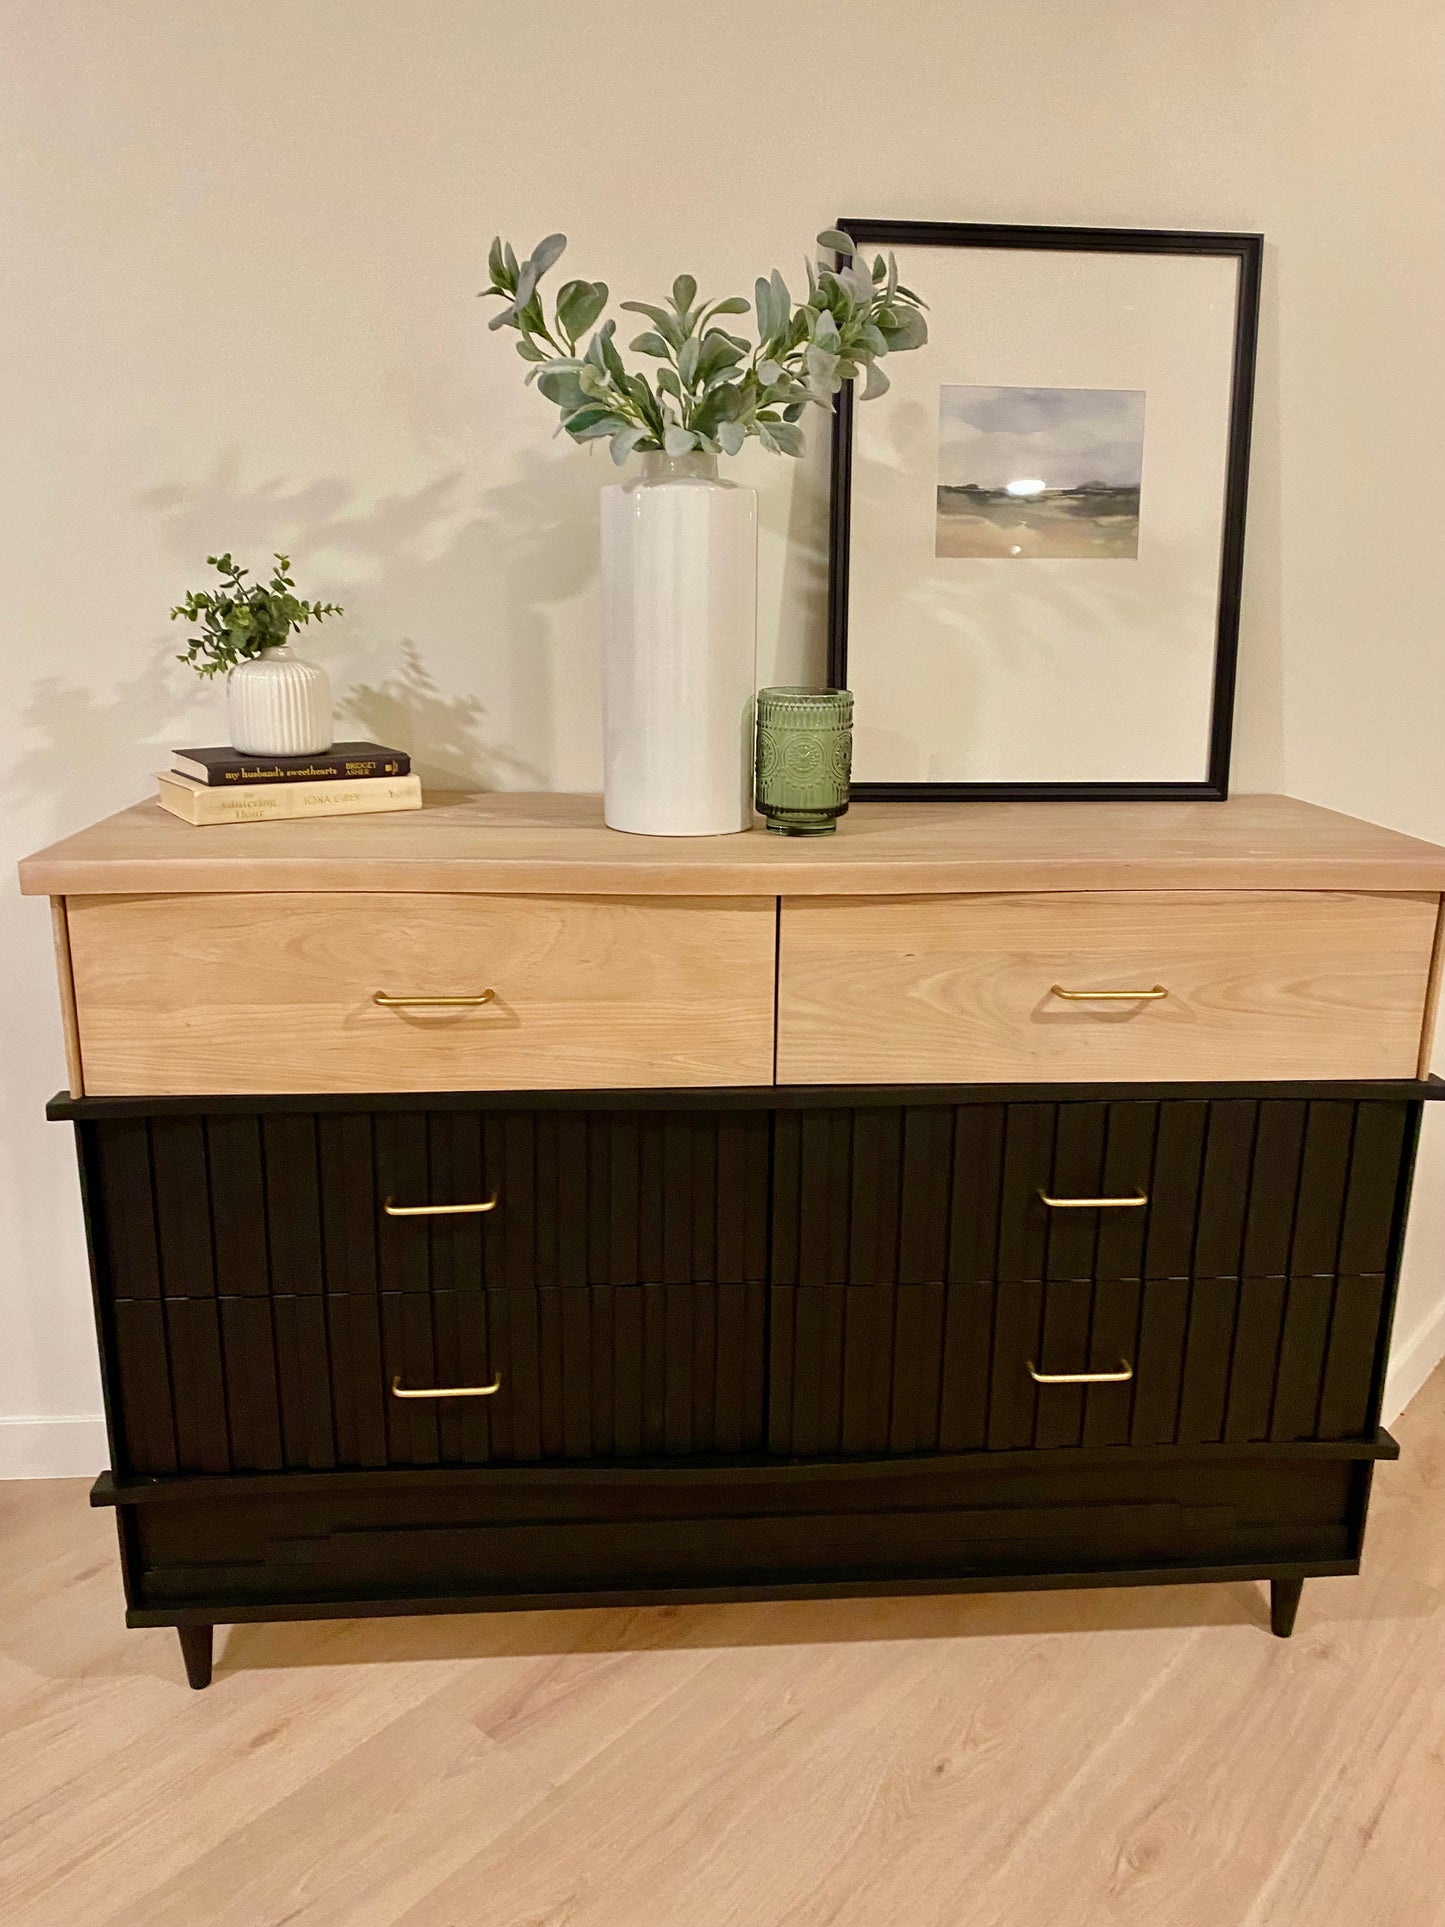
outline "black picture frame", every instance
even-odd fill
[[[1223,800],[1228,796],[1263,244],[1260,234],[842,218],[836,222],[865,254],[898,246],[934,246],[1234,257],[1238,267],[1214,668],[1206,776],[1201,782],[1088,782],[858,781],[852,785],[853,798],[879,800],[1061,800]],[[854,395],[852,383],[844,383],[835,403],[832,438],[829,546],[828,675],[832,686],[848,687],[848,604]]]

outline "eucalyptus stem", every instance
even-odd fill
[[[738,295],[697,304],[694,278],[679,275],[667,303],[623,302],[621,307],[645,315],[651,324],[629,347],[661,364],[655,376],[627,372],[615,343],[616,322],[602,318],[610,294],[605,283],[572,280],[557,290],[550,327],[538,284],[567,246],[562,234],[549,235],[520,264],[510,246],[496,239],[489,253],[490,284],[482,293],[505,303],[488,326],[513,329],[540,393],[560,411],[562,428],[577,442],[607,440],[619,465],[634,451],[735,453],[754,435],[771,452],[801,456],[806,443],[797,419],[810,402],[827,407],[845,382],[866,374],[865,401],[887,390],[887,377],[877,363],[886,354],[921,347],[928,337],[921,299],[898,285],[894,257],[863,263],[847,233],[832,228],[818,236],[819,246],[841,258],[808,269],[808,300],[795,303],[778,271],[756,283],[754,303]],[[715,324],[718,316],[755,315],[757,341],[750,345]],[[665,370],[675,381],[676,394],[660,378]],[[777,371],[770,380],[761,373],[767,363]]]

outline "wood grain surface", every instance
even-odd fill
[[[63,898],[51,898],[52,932],[66,1061],[68,1088],[72,1097],[84,1096],[84,1087],[66,906]]]
[[[288,896],[70,898],[68,916],[87,1093],[101,1095],[740,1085],[772,1081],[775,912],[772,902],[743,899],[720,902],[297,894]],[[380,1008],[372,995],[456,995],[494,992],[481,1008]]]
[[[851,808],[832,837],[790,839],[762,831],[710,838],[656,838],[621,834],[603,826],[599,797],[516,793],[464,795],[431,793],[418,813],[193,828],[147,800],[67,838],[21,864],[21,888],[31,894],[111,894],[262,891],[348,891],[662,895],[875,895],[932,892],[1247,888],[1445,891],[1445,849],[1286,797],[1241,795],[1225,802],[861,803]]]
[[[1414,1075],[1420,1048],[1438,907],[1433,895],[1302,892],[1107,893],[815,900],[782,905],[777,1078],[782,1083],[1112,1079],[1382,1078]],[[1167,997],[1135,1001],[1066,1002],[1054,986],[1075,990],[1167,989]]]
[[[1445,1371],[1439,1371],[1401,1422],[1402,1462],[1380,1467],[1363,1574],[1307,1582],[1293,1640],[1270,1638],[1264,1587],[1242,1584],[1091,1592],[637,1609],[238,1627],[219,1633],[216,1685],[200,1696],[187,1689],[173,1632],[123,1630],[111,1516],[87,1510],[83,1481],[0,1485],[0,1919],[19,1927],[660,1927],[1297,1927],[1441,1927],[1445,1916]]]

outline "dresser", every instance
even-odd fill
[[[833,838],[638,839],[606,830],[590,797],[433,797],[419,814],[191,828],[144,802],[27,860],[21,887],[51,900],[70,1085],[48,1108],[76,1132],[112,1460],[92,1499],[116,1510],[129,1625],[177,1627],[191,1684],[208,1683],[215,1623],[562,1605],[1268,1579],[1274,1631],[1289,1633],[1305,1578],[1358,1570],[1374,1463],[1397,1452],[1378,1419],[1418,1124],[1440,977],[1445,850],[1295,801],[856,805]]]

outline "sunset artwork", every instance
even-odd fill
[[[940,389],[935,555],[940,558],[1018,558],[1137,559],[1145,406],[1143,390],[943,385]]]

